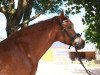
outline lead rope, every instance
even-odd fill
[[[77,58],[78,56],[79,61],[85,70],[88,75],[97,75],[87,69],[83,63],[80,57],[80,55],[78,51],[77,45],[79,44],[77,43],[76,47],[75,47]],[[79,37],[79,41],[80,43],[80,39]],[[82,36],[82,33],[81,34]]]
[[[76,50],[76,54],[81,64],[85,70],[88,75],[97,75],[92,72],[86,69],[86,68],[81,59],[78,51],[77,52],[77,47],[74,49]]]

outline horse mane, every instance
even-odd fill
[[[58,16],[51,18],[46,20],[40,21],[36,23],[29,26],[28,27],[30,30],[31,28],[33,32],[40,31],[48,28],[52,26],[54,21],[56,20],[54,19]]]

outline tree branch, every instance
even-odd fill
[[[9,13],[14,14],[15,12],[15,7],[14,9],[15,5],[14,0],[9,0]]]
[[[8,7],[9,1],[7,0],[2,0],[2,4],[6,10]]]
[[[32,11],[33,0],[26,0],[25,2],[27,3],[23,3],[26,5],[24,11],[25,9],[23,17],[23,22],[29,19]],[[28,24],[29,22],[26,23],[21,26],[24,27],[28,26]]]
[[[37,14],[29,19],[29,22],[35,19],[40,16],[40,15],[45,13],[45,11],[42,11],[38,14]]]
[[[33,4],[33,0],[19,0],[18,5],[18,7],[16,13],[16,17],[18,18],[15,18],[19,21],[18,22],[15,27],[17,28],[15,29],[19,29],[21,27],[22,28],[28,26],[28,23],[33,20],[40,16],[40,15],[45,13],[45,11],[49,9],[50,3],[47,8],[42,11],[34,16],[30,18],[31,13],[32,9],[32,4],[33,6],[32,2]],[[23,16],[23,20],[21,24],[19,24],[22,18]]]
[[[29,19],[24,21],[24,22],[19,25],[16,26],[18,29],[23,25],[28,23],[33,20],[40,16],[40,15],[45,13],[45,11],[41,11],[40,13],[34,16]]]
[[[0,6],[0,12],[4,14],[6,13],[6,10],[3,5],[1,8]]]
[[[18,5],[15,15],[17,22],[16,26],[17,24],[18,26],[23,16],[23,0],[19,0],[18,3]]]
[[[0,8],[0,12],[4,14],[7,12],[8,5],[8,1],[6,0],[2,0]]]

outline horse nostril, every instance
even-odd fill
[[[79,46],[79,42],[77,42],[76,41],[75,46]]]
[[[78,38],[77,37],[74,43],[74,45],[77,49],[81,49],[84,48],[85,44],[85,41],[82,39],[78,40],[80,39]]]

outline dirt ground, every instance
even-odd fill
[[[56,63],[44,62],[40,62],[38,68],[37,74],[35,75],[88,75],[85,71],[81,64],[77,63],[78,64],[74,63],[66,63],[68,64],[62,63]],[[88,67],[87,69],[97,75],[100,75],[100,66],[94,67],[96,66],[92,67]]]

